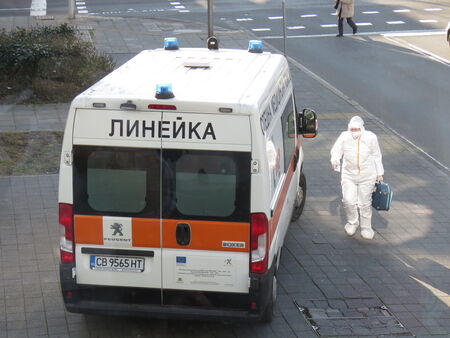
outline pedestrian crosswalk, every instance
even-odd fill
[[[88,14],[87,6],[85,1],[76,1],[76,6],[78,14]]]
[[[190,13],[189,6],[183,0],[177,1],[167,0],[167,3],[164,4],[164,6],[160,5],[155,7],[156,6],[147,6],[147,8],[135,8],[131,7],[124,10],[122,9],[112,9],[99,11],[97,12],[88,10],[83,7],[81,11],[79,9],[78,12],[80,14],[110,16],[133,15],[150,15],[153,13],[160,13],[164,12],[175,13]],[[90,0],[88,1],[94,2],[94,0]]]
[[[446,23],[445,18],[441,17],[431,17],[430,14],[443,12],[444,8],[435,7],[431,8],[414,9],[404,8],[396,8],[389,11],[384,11],[380,9],[375,10],[363,10],[355,14],[355,22],[358,27],[367,27],[373,29],[382,25],[391,26],[421,25],[421,29],[435,29],[438,27],[444,27]],[[320,34],[319,29],[337,28],[335,11],[330,13],[316,12],[298,13],[295,17],[289,12],[286,19],[288,23],[287,30],[308,30],[316,34]],[[254,32],[269,32],[278,29],[269,24],[273,17],[248,17],[242,18],[238,17],[233,20],[242,23],[247,23],[244,27]],[[392,15],[399,15],[398,18],[392,19]],[[293,25],[289,24],[294,21],[299,24]],[[277,19],[284,19],[281,15]],[[410,14],[405,17],[405,13]],[[425,26],[430,23],[429,27]]]
[[[284,21],[287,33],[311,35],[317,36],[321,34],[327,35],[337,28],[337,19],[335,11],[327,6],[312,6],[307,9],[298,6],[294,8],[286,8],[286,19],[280,14],[280,10],[263,6],[256,6],[251,10],[240,10],[237,2],[235,8],[229,8],[225,11],[222,7],[218,8],[215,14],[221,19],[216,21],[216,25],[219,21],[226,24],[232,23],[263,37],[280,34],[282,27],[277,21]],[[399,6],[382,4],[365,5],[356,8],[354,20],[359,29],[357,34],[370,34],[377,31],[404,30],[430,30],[443,29],[447,23],[450,16],[450,8],[446,6],[431,5],[425,2],[421,4],[417,3]],[[163,15],[167,17],[182,18],[188,20],[198,19],[199,15],[207,10],[206,1],[172,0],[161,0],[153,5],[142,4],[125,9],[107,9],[100,11],[89,11],[90,4],[94,5],[96,0],[76,0],[78,14],[87,15],[116,16],[126,16],[131,15],[142,16]]]

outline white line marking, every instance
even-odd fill
[[[409,9],[396,9],[398,10],[393,10],[393,12],[398,13],[404,13],[412,11]]]
[[[428,11],[442,11],[442,8],[426,8],[423,10]]]
[[[46,0],[32,0],[30,7],[30,16],[45,16],[47,12],[47,5]]]
[[[403,21],[387,21],[386,23],[390,25],[396,25],[405,24],[405,22]]]
[[[253,19],[251,18],[238,18],[235,20],[239,22],[246,21],[253,21]]]
[[[83,1],[78,1],[77,0],[76,5],[85,5],[85,2]]]
[[[88,11],[86,10],[78,10],[78,13],[81,14],[88,14]]]
[[[322,24],[324,25],[320,25],[321,27],[326,28],[332,28],[337,27],[337,24]]]
[[[438,22],[437,20],[433,19],[421,19],[423,20],[419,20],[419,22],[424,23],[434,23]]]
[[[287,29],[290,30],[294,30],[305,29],[305,26],[288,26]]]
[[[286,37],[287,39],[304,38],[309,38],[328,37],[334,37],[337,35],[335,34],[318,34],[314,35],[313,34],[309,35],[291,35]],[[274,39],[283,39],[283,36],[263,36],[259,38],[262,39],[269,40]]]
[[[330,14],[330,15],[335,16],[337,16],[337,13],[335,12],[331,13]]]
[[[25,10],[29,10],[32,8],[8,8],[6,9],[0,9],[0,11],[16,11]]]
[[[78,11],[79,10],[83,10],[87,8],[86,6],[77,6]]]
[[[177,12],[182,13],[187,13],[191,11],[189,10],[180,10]]]
[[[174,6],[174,8],[179,9],[185,9],[185,6],[181,5],[176,5],[178,6]]]
[[[423,30],[417,31],[419,30],[409,31],[388,31],[366,32],[358,33],[358,36],[373,36],[377,35],[390,36],[412,36],[441,35],[445,34],[444,30],[440,29],[441,30]],[[310,38],[331,37],[335,37],[335,34],[314,34],[309,35],[305,34],[303,35],[291,35],[287,36],[288,39],[305,38]],[[268,40],[273,39],[283,39],[283,36],[262,36],[261,39],[266,39]],[[351,36],[351,34],[348,35]]]
[[[182,3],[178,2],[170,2],[171,5],[179,5]]]
[[[317,14],[305,14],[303,15],[299,16],[302,18],[317,17]]]
[[[372,26],[372,23],[368,22],[364,22],[360,23],[354,23],[358,26]]]
[[[449,67],[450,67],[450,60],[446,59],[431,52],[421,48],[415,45],[399,39],[395,39],[395,35],[384,35],[385,38],[391,41],[395,42],[399,44],[408,46],[411,49],[417,52],[422,55],[426,56]]]
[[[378,14],[381,12],[377,11],[366,11],[362,12],[362,14]]]
[[[273,17],[268,17],[269,20],[278,20],[283,19],[283,16],[271,16]]]
[[[420,36],[437,35],[441,35],[445,34],[445,30],[425,30],[421,31],[397,32],[388,32],[380,33],[380,35],[382,35],[386,37],[399,37],[406,36],[404,37],[413,36]]]
[[[268,28],[252,28],[251,30],[255,32],[269,31],[272,29]]]

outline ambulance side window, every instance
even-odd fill
[[[297,138],[296,139],[295,116],[293,102],[292,98],[290,98],[286,105],[281,118],[282,120],[283,137],[284,153],[284,171],[286,172],[288,169],[295,149]]]
[[[267,156],[272,186],[272,193],[274,193],[277,187],[281,181],[282,176],[285,171],[284,164],[284,157],[283,132],[282,123],[281,119],[277,119],[273,128],[271,138],[267,141],[266,148]]]

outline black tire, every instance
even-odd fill
[[[306,178],[303,172],[301,172],[300,177],[299,187],[297,191],[297,194],[294,207],[291,218],[291,221],[294,222],[298,220],[298,219],[301,215],[302,214],[306,199],[306,193],[307,189]]]
[[[261,319],[263,323],[268,323],[272,322],[274,316],[276,300],[277,296],[277,278],[276,273],[274,273],[272,281],[272,290],[269,301],[264,311],[264,313],[262,319]]]

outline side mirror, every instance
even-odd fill
[[[303,135],[303,137],[308,138],[313,138],[317,135],[318,131],[318,122],[316,114],[313,110],[305,108],[299,116],[299,121],[302,121],[299,125],[299,129],[298,133]]]

